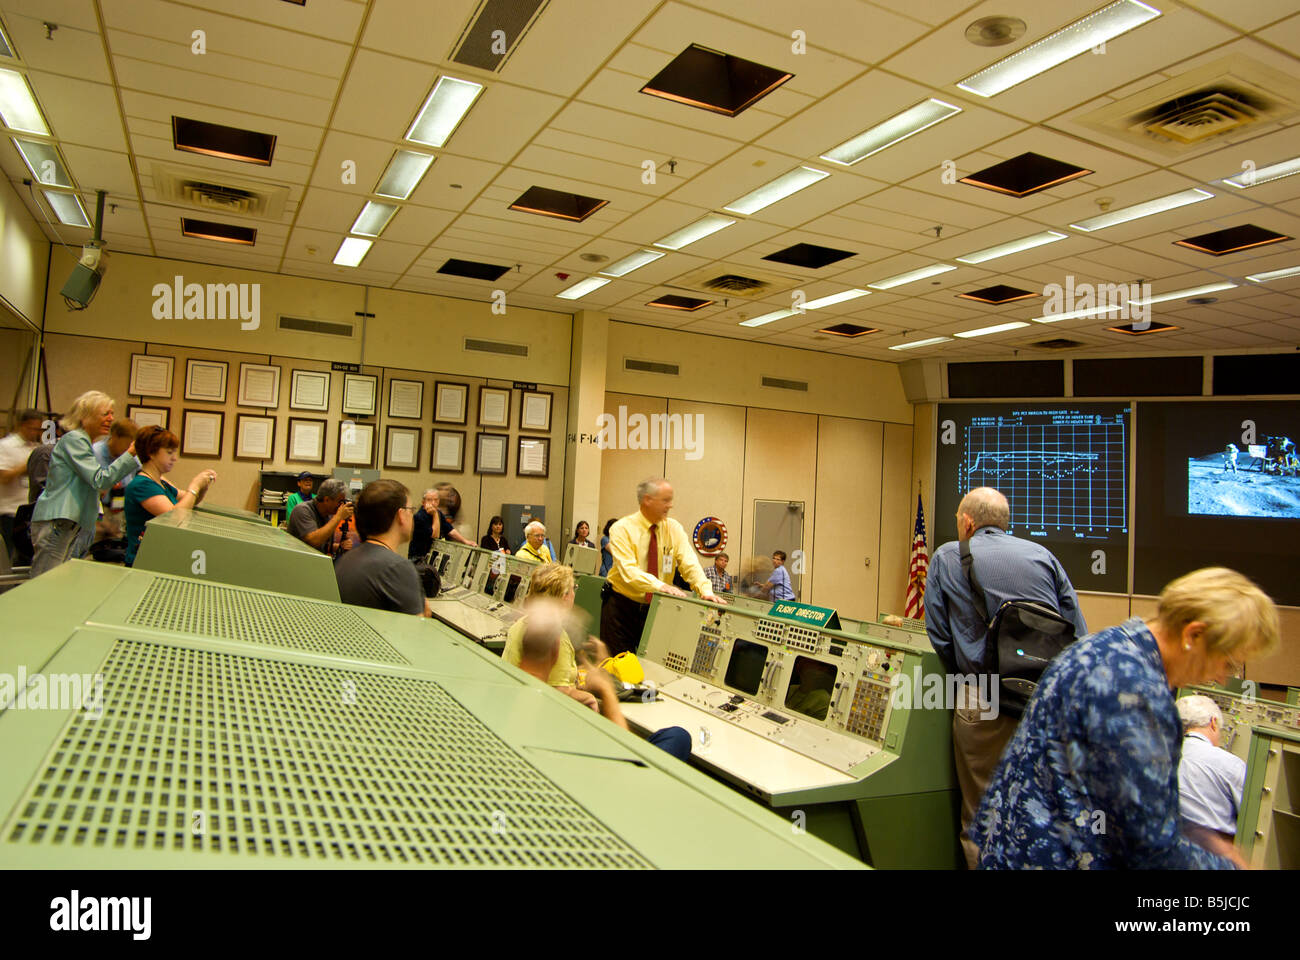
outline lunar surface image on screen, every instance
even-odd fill
[[[1232,449],[1226,448],[1188,459],[1187,510],[1188,514],[1268,518],[1300,518],[1300,463],[1297,459],[1295,445],[1288,437],[1264,437],[1259,444],[1248,445],[1237,450],[1234,458]]]

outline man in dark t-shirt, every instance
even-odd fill
[[[423,616],[429,614],[415,566],[405,557],[414,526],[407,488],[396,481],[381,479],[366,485],[357,497],[355,509],[356,526],[363,542],[337,561],[335,568],[341,599],[344,603]]]
[[[335,532],[340,525],[351,518],[354,508],[346,503],[346,488],[342,481],[331,478],[324,482],[317,497],[299,504],[288,516],[287,525],[289,533],[316,549],[327,554],[333,554]]]

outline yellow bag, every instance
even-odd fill
[[[645,678],[644,670],[635,654],[630,652],[624,652],[609,658],[600,663],[600,667],[608,672],[620,681],[631,684],[641,683]]]

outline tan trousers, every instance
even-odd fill
[[[964,684],[956,689],[957,700],[954,711],[953,728],[953,743],[956,771],[962,795],[961,818],[961,843],[968,867],[974,870],[978,865],[979,848],[968,838],[968,830],[982,798],[996,769],[1004,749],[1016,730],[1018,718],[1000,715],[982,720],[980,714],[989,712],[975,685]]]

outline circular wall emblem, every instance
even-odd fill
[[[693,533],[693,543],[698,552],[705,556],[715,556],[724,550],[727,540],[727,531],[724,523],[715,517],[705,517],[696,524]]]

